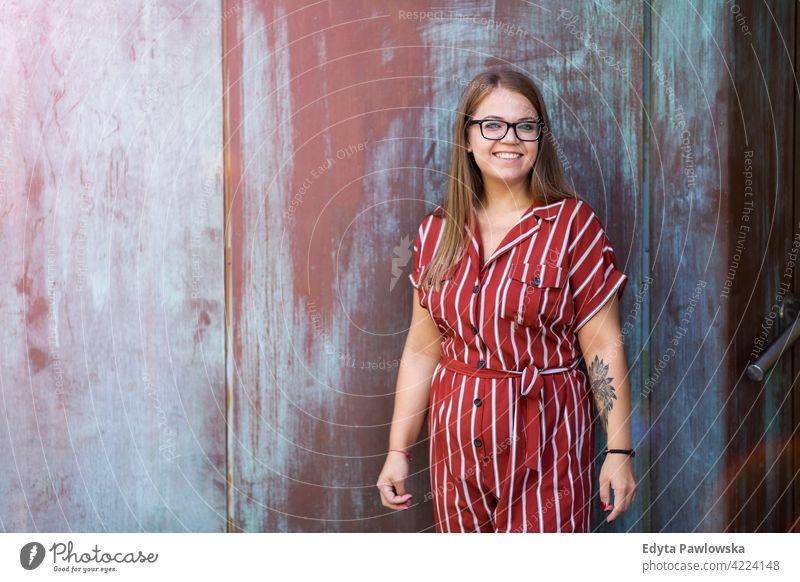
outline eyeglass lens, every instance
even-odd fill
[[[496,140],[504,137],[509,129],[508,123],[503,121],[495,120],[488,120],[480,124],[483,137],[487,139],[492,139]],[[523,141],[535,141],[539,136],[541,125],[535,122],[520,122],[515,127],[516,134],[519,139]]]

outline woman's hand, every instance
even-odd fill
[[[384,466],[379,476],[376,486],[378,487],[381,497],[382,505],[389,508],[397,510],[410,508],[412,495],[411,493],[406,493],[404,484],[409,472],[409,461],[406,456],[395,451],[390,451],[387,456]]]
[[[633,473],[632,461],[629,455],[616,453],[609,453],[606,457],[601,469],[599,478],[600,492],[600,499],[605,511],[612,511],[605,521],[610,523],[631,506],[635,497],[636,483]],[[610,504],[610,489],[614,490],[614,504]]]

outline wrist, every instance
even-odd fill
[[[387,453],[388,454],[394,453],[396,454],[400,454],[404,455],[407,459],[408,461],[412,461],[413,457],[410,452],[406,449],[390,448]]]
[[[611,455],[623,457],[632,458],[635,456],[635,450],[631,448],[607,447],[603,450],[603,454],[607,457]]]

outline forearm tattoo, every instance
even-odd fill
[[[589,376],[591,387],[604,430],[608,432],[608,416],[613,407],[613,402],[616,398],[615,389],[611,383],[614,378],[608,377],[609,365],[602,360],[595,356],[589,371]]]

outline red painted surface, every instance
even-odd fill
[[[7,285],[0,293],[0,316],[4,329],[0,362],[0,520],[4,531],[225,531],[224,360],[222,230],[221,97],[219,5],[204,3],[187,12],[183,3],[166,1],[153,4],[90,2],[75,10],[61,3],[5,3],[0,21],[0,78],[0,124],[4,128],[0,162],[0,231]]]

